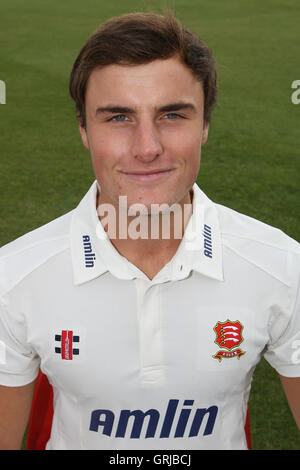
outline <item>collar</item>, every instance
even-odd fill
[[[177,280],[186,278],[192,269],[203,275],[223,282],[222,247],[219,220],[216,206],[200,189],[195,182],[193,186],[193,212],[186,227],[183,238],[175,255],[154,278],[150,281],[146,275],[119,253],[112,244],[103,227],[98,217],[96,205],[98,185],[95,180],[77,207],[73,210],[71,222],[71,252],[73,268],[74,284],[78,285],[96,278],[109,271],[114,276],[120,279],[127,279],[142,278],[151,282],[163,282],[169,280]]]

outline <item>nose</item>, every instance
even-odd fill
[[[163,148],[160,137],[159,133],[154,123],[149,121],[144,121],[138,123],[134,131],[132,147],[132,155],[138,160],[144,163],[149,163],[155,160],[158,156],[162,154]]]

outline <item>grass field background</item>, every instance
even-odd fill
[[[1,188],[0,211],[0,241],[2,245],[72,209],[86,192],[93,179],[88,153],[81,144],[73,104],[68,94],[68,80],[72,65],[83,43],[102,21],[112,16],[134,11],[151,11],[162,12],[164,8],[171,8],[183,22],[197,33],[211,46],[217,61],[219,80],[219,101],[213,113],[208,142],[203,150],[201,168],[198,181],[201,188],[215,201],[282,229],[293,238],[300,240],[299,216],[300,212],[300,106],[291,103],[291,83],[300,78],[300,39],[299,28],[300,4],[298,0],[191,0],[167,2],[68,0],[12,0],[1,3],[0,44],[0,79],[6,83],[6,105],[0,105],[0,182]],[[300,434],[296,427],[281,389],[276,372],[263,360],[255,371],[250,400],[251,429],[254,449],[300,449]]]

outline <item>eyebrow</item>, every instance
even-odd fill
[[[160,112],[168,112],[184,110],[189,110],[195,112],[196,112],[196,107],[192,103],[182,102],[176,102],[178,103],[173,103],[162,107],[157,110]]]
[[[196,113],[196,107],[192,103],[182,102],[178,102],[176,103],[172,103],[161,107],[155,110],[158,112],[171,112],[185,110],[189,110]],[[96,110],[96,115],[101,114],[108,114],[106,113],[115,114],[133,114],[136,112],[135,109],[120,106],[116,105],[109,105],[104,107],[98,107]]]

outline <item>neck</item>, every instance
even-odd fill
[[[117,206],[109,218],[106,211],[104,214],[98,209],[104,206],[98,192],[97,198],[98,216],[111,242],[120,254],[138,267],[151,278],[168,262],[172,259],[180,244],[184,234],[185,229],[192,213],[192,200],[193,194],[191,189],[185,196],[180,203],[176,206],[176,210],[171,210],[165,213],[131,216],[124,210]]]

